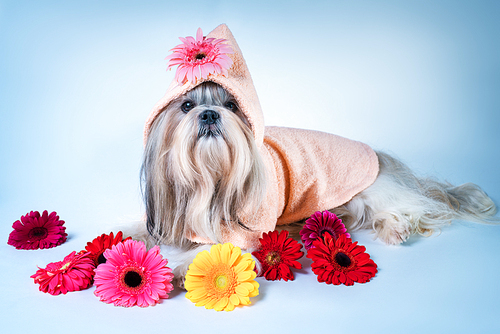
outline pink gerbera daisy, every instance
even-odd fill
[[[32,250],[42,248],[42,249],[55,247],[65,242],[67,238],[67,233],[65,233],[64,221],[59,219],[56,212],[52,212],[49,216],[48,211],[44,211],[42,215],[37,211],[32,211],[24,216],[23,216],[13,224],[14,230],[9,234],[8,244],[13,246],[17,249],[27,249]]]
[[[105,251],[104,255],[107,261],[96,268],[95,271],[94,283],[96,287],[94,294],[99,297],[101,301],[108,303],[112,303],[116,306],[121,306],[128,307],[136,305],[143,307],[155,305],[161,298],[168,298],[168,293],[173,290],[173,286],[171,282],[173,275],[170,268],[166,266],[168,261],[162,257],[158,245],[148,251],[142,242],[131,240],[126,240]]]
[[[326,210],[322,212],[317,211],[308,219],[306,221],[304,226],[300,232],[301,238],[304,244],[304,247],[308,250],[313,247],[313,242],[316,240],[324,237],[324,233],[327,232],[336,240],[340,235],[345,234],[349,239],[350,236],[341,220],[334,214]]]
[[[233,62],[228,55],[234,53],[231,47],[224,43],[228,40],[222,39],[208,38],[204,37],[201,28],[199,28],[196,35],[196,39],[190,36],[183,38],[179,38],[183,43],[170,50],[174,53],[167,57],[168,63],[167,70],[179,64],[176,73],[175,78],[178,83],[182,84],[188,81],[194,84],[198,80],[208,78],[209,74],[217,75],[221,74],[227,76],[227,71],[231,66]]]
[[[80,253],[73,252],[65,257],[63,261],[50,263],[44,269],[40,268],[31,278],[34,278],[35,283],[40,285],[38,290],[54,295],[65,294],[72,291],[79,291],[90,286],[93,274],[93,271],[95,267],[91,259],[87,257],[87,253],[80,252]]]

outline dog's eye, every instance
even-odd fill
[[[232,102],[227,102],[225,105],[225,107],[233,112],[236,112],[238,108],[236,104]]]
[[[190,101],[185,101],[181,106],[181,110],[186,113],[187,113],[195,107],[195,105],[194,103]]]

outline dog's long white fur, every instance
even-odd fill
[[[477,185],[469,183],[459,186],[455,186],[429,178],[419,178],[406,166],[394,158],[382,152],[377,152],[380,168],[379,174],[373,185],[354,197],[351,201],[340,207],[331,210],[339,216],[350,230],[361,228],[371,228],[380,239],[389,244],[398,244],[407,240],[410,235],[416,233],[426,236],[448,224],[454,219],[460,219],[479,222],[495,221],[496,205]]]

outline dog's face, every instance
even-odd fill
[[[247,121],[241,112],[235,98],[219,85],[211,82],[207,82],[198,86],[170,103],[162,114],[168,123],[166,133],[172,135],[164,139],[165,141],[174,145],[176,140],[184,140],[188,139],[194,146],[198,141],[203,142],[212,140],[216,141],[220,140],[231,141],[229,131],[235,131],[244,132],[248,131]]]
[[[189,186],[194,187],[193,181],[197,176],[202,175],[204,180],[211,179],[217,182],[228,178],[230,173],[235,173],[235,165],[251,165],[249,147],[254,145],[253,135],[248,127],[235,99],[224,89],[215,83],[208,82],[198,86],[170,103],[162,114],[164,123],[163,139],[156,139],[162,141],[163,151],[169,153],[169,163],[174,174],[170,176],[178,182],[185,182]]]
[[[170,103],[153,123],[147,141],[142,173],[149,229],[152,234],[166,238],[171,238],[167,243],[178,242],[193,235],[216,242],[220,242],[221,224],[237,224],[239,212],[255,209],[255,203],[260,202],[263,198],[265,171],[252,132],[234,97],[219,85],[207,81]]]
[[[240,110],[235,98],[219,85],[208,82],[197,87],[178,99],[172,104],[172,108],[175,108],[181,118],[189,117],[196,122],[197,133],[198,139],[216,137],[224,137],[227,128],[232,126],[234,122],[241,128],[244,124],[238,124],[236,118],[240,120],[247,126],[246,120]]]

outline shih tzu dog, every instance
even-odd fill
[[[142,185],[146,211],[146,221],[142,232],[137,232],[133,235],[152,244],[164,244],[170,262],[177,277],[182,277],[197,253],[215,243],[230,242],[247,251],[254,251],[261,235],[278,227],[294,229],[316,211],[330,210],[342,219],[348,230],[371,228],[376,236],[388,244],[399,244],[415,233],[426,235],[456,219],[479,221],[492,219],[496,211],[494,203],[478,186],[469,183],[456,187],[430,179],[417,178],[405,165],[386,154],[374,151],[364,144],[333,135],[314,131],[273,127],[264,127],[261,109],[247,67],[240,50],[227,26],[221,25],[205,37],[201,35],[183,40],[183,46],[199,47],[194,61],[213,61],[210,68],[197,67],[185,69],[180,65],[175,79],[164,98],[155,106],[146,124],[145,135],[145,150],[142,168]],[[214,45],[232,48],[227,53],[226,70],[216,71],[217,58],[210,53]]]
[[[155,121],[151,128],[145,149],[144,160],[142,168],[143,186],[147,216],[147,229],[150,234],[169,246],[184,247],[192,242],[185,236],[198,235],[215,242],[221,239],[221,225],[231,226],[237,222],[237,215],[239,211],[255,209],[259,207],[265,194],[265,171],[251,132],[238,108],[236,100],[221,87],[213,83],[206,82],[171,102]]]

